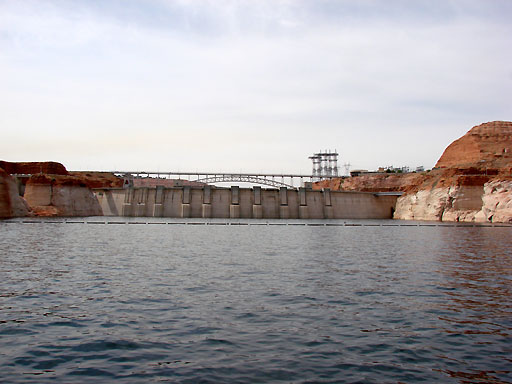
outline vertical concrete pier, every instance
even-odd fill
[[[124,200],[122,208],[122,215],[125,216],[133,216],[134,212],[133,211],[133,204],[132,206],[133,200],[133,196],[135,191],[133,188],[129,188],[124,190]]]
[[[257,186],[253,187],[253,200],[252,213],[252,217],[256,219],[261,219],[263,216],[263,211],[261,203],[261,188],[262,187]]]
[[[189,218],[190,216],[190,209],[191,211],[190,202],[190,188],[189,186],[185,186],[182,191],[183,195],[182,195],[181,216],[183,218]]]
[[[155,200],[153,212],[153,216],[156,217],[162,217],[164,212],[164,195],[165,197],[164,191],[164,187],[160,186],[156,186],[155,196]]]
[[[240,200],[239,186],[232,186],[231,189],[231,197],[230,214],[230,218],[240,218],[240,204],[239,206]]]
[[[308,219],[309,217],[309,212],[307,204],[306,188],[299,188],[299,218],[302,219]]]
[[[203,194],[202,213],[202,218],[211,218],[212,207],[211,206],[211,187],[210,185],[206,185],[203,190]]]
[[[281,187],[279,190],[279,202],[280,200],[279,217],[282,219],[288,219],[289,217],[288,196],[288,191],[286,187]]]
[[[141,188],[138,192],[136,210],[136,214],[134,214],[138,217],[142,217],[147,216],[146,209],[146,205],[148,194],[148,189],[146,188]]]
[[[332,205],[331,196],[331,191],[328,187],[323,189],[324,203],[324,218],[329,219],[330,219],[334,218],[334,214]]]

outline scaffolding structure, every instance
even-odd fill
[[[313,166],[312,175],[319,180],[327,178],[338,177],[338,172],[339,168],[337,163],[339,155],[336,150],[333,152],[327,150],[324,152],[320,151],[319,153],[316,153],[308,158],[312,160]]]

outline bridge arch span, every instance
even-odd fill
[[[295,188],[292,184],[288,184],[284,182],[262,177],[247,175],[238,175],[232,174],[230,175],[227,174],[223,175],[219,175],[209,176],[195,180],[193,181],[207,183],[232,182],[245,182],[255,184],[266,185],[274,187],[278,187]]]

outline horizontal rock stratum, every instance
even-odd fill
[[[437,163],[435,167],[440,168],[466,167],[471,166],[499,169],[507,168],[512,166],[512,122],[499,121],[495,121],[475,126],[463,136],[448,146]]]

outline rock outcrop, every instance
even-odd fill
[[[92,191],[79,179],[73,176],[55,175],[33,175],[26,183],[24,196],[27,202],[37,216],[99,216],[103,215],[101,208],[97,199]]]
[[[428,190],[421,190],[415,193],[407,194],[399,198],[396,206],[394,218],[399,219],[459,221],[474,221],[477,214],[482,208],[482,196],[484,188],[481,186],[456,186],[436,188]]]
[[[91,188],[114,188],[123,186],[123,180],[110,173],[100,172],[68,172],[62,164],[54,162],[27,162],[19,163],[0,161],[0,166],[3,168],[0,173],[0,217],[5,218],[30,215],[43,216],[91,216],[102,215],[102,210]]]
[[[500,122],[482,124],[473,128],[465,135],[448,146],[436,165],[436,169],[431,172],[422,180],[404,189],[405,195],[398,199],[394,218],[399,219],[432,220],[476,222],[501,222],[512,223],[512,157],[510,151],[512,147],[512,122]]]
[[[50,161],[48,162],[14,162],[0,161],[0,168],[3,168],[8,174],[12,175],[17,174],[21,175],[26,174],[37,174],[39,173],[43,174],[62,175],[68,175],[66,168],[60,163]]]
[[[24,217],[30,215],[30,210],[23,198],[19,196],[18,187],[15,181],[4,169],[0,168],[0,218]]]
[[[436,168],[456,168],[472,166],[496,169],[506,168],[512,166],[512,122],[496,121],[479,125],[474,127],[463,136],[448,146],[436,164]]]
[[[399,219],[489,222],[501,222],[512,223],[512,122],[496,121],[475,126],[463,136],[448,146],[432,171],[407,174],[371,174],[348,178],[338,178],[314,183],[313,189],[330,188],[334,190],[378,192],[400,191],[405,193],[397,201],[394,218]]]
[[[507,222],[512,222],[512,180],[494,180],[484,185],[484,193],[482,197],[483,204],[481,209],[475,216],[476,221]]]
[[[444,221],[512,223],[512,180],[492,180],[481,186],[459,186],[436,188],[429,190],[421,190],[417,192],[404,195],[397,200],[394,219],[417,220],[439,220]]]

